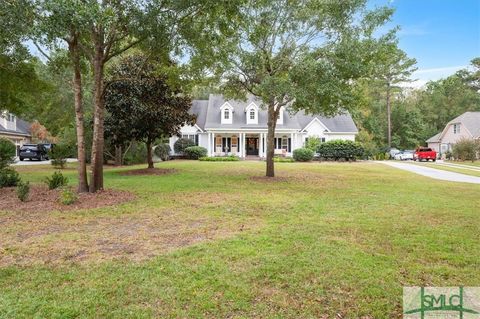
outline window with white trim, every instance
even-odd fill
[[[460,123],[455,124],[453,126],[453,130],[454,134],[459,134],[460,132]]]
[[[226,109],[224,111],[224,119],[226,120],[230,119],[230,110]]]
[[[251,120],[255,120],[255,110],[251,109],[249,115]]]
[[[192,141],[197,145],[198,145],[198,135],[196,134],[183,134],[182,133],[181,138],[186,139],[188,139]]]

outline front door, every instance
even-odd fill
[[[253,138],[247,137],[246,140],[246,146],[247,150],[246,151],[247,155],[254,155],[258,156],[259,154],[259,148],[258,141],[259,143],[259,138]]]

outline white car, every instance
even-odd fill
[[[409,160],[413,160],[414,158],[414,151],[410,150],[406,150],[396,154],[394,158],[396,159],[394,160],[403,160],[401,161]]]

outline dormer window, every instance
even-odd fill
[[[249,124],[258,124],[258,106],[254,103],[253,102],[249,104],[245,110],[246,116],[246,123]]]
[[[227,102],[223,104],[220,109],[221,119],[221,124],[232,124],[233,122],[233,107]]]

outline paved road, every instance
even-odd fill
[[[397,162],[389,161],[379,161],[377,162],[393,167],[411,172],[428,177],[435,179],[448,181],[469,183],[480,184],[480,177],[471,176],[459,173],[451,172],[433,168],[413,164]]]
[[[21,166],[40,165],[50,165],[51,163],[51,161],[50,160],[46,161],[28,160],[20,161],[18,160],[12,165],[17,166]],[[69,163],[73,162],[77,162],[77,159],[67,159],[68,164]]]

